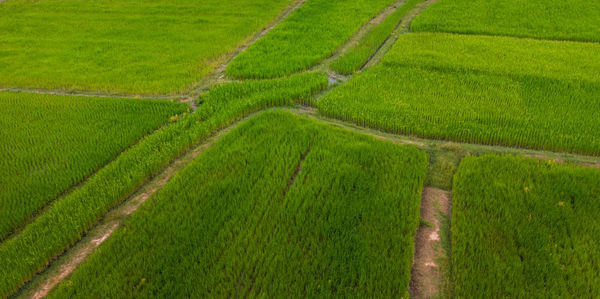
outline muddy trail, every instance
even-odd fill
[[[409,291],[411,298],[430,298],[438,295],[442,284],[445,269],[441,268],[445,265],[442,261],[450,255],[442,245],[442,237],[446,238],[450,236],[442,236],[442,232],[441,228],[444,218],[449,219],[451,211],[451,196],[450,192],[431,187],[425,187],[422,192],[422,196],[420,212],[421,218],[421,224],[417,232],[415,239],[415,248]]]

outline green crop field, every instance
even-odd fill
[[[600,170],[562,165],[552,162],[509,156],[485,156],[477,158],[466,158],[461,164],[455,179],[453,191],[452,240],[452,252],[454,291],[455,297],[488,298],[598,298],[600,294],[598,270],[600,266],[600,222],[598,216],[600,212]]]
[[[115,0],[93,1],[59,0],[0,0],[0,298],[600,298],[600,81],[600,2],[579,0],[230,0]]]
[[[92,90],[133,93],[169,93],[188,88],[222,62],[221,56],[231,51],[249,36],[273,20],[292,0],[230,0],[178,1],[166,0],[138,1],[126,0],[92,1],[59,0],[45,1],[32,1],[12,0],[0,4],[0,87],[24,87]]]
[[[585,0],[564,0],[560,1],[540,0],[440,0],[416,19],[412,27],[413,31],[429,31],[474,34],[505,35],[523,37],[600,42],[600,2]]]
[[[270,78],[308,69],[329,56],[363,24],[392,2],[391,0],[356,0],[352,1],[340,0],[309,0],[278,26],[236,58],[227,68],[227,73],[232,76],[243,78]]]
[[[328,115],[397,133],[494,145],[504,145],[600,155],[600,49],[599,44],[527,40],[502,37],[489,37],[426,33],[403,35],[379,65],[356,77],[318,101],[318,109]]]
[[[66,282],[60,286],[54,297],[128,297],[132,296],[217,297],[326,297],[337,296],[398,297],[406,294],[413,252],[413,238],[418,222],[420,195],[426,167],[426,156],[414,148],[380,141],[318,124],[288,113],[268,112],[254,118],[224,137],[177,176],[155,197],[148,202]]]
[[[0,244],[0,264],[7,266],[0,268],[0,297],[9,296],[40,270],[53,258],[60,254],[74,242],[81,239],[82,235],[108,211],[132,193],[135,189],[169,161],[198,141],[210,135],[219,129],[253,111],[273,105],[288,105],[303,99],[327,86],[327,77],[322,73],[306,73],[285,78],[263,81],[254,81],[221,85],[208,94],[204,102],[195,113],[185,115],[136,144],[94,175],[84,184],[66,196],[62,197],[44,213],[33,222],[25,227],[19,235]]]
[[[0,240],[21,224],[36,211],[73,185],[79,182],[112,159],[124,149],[169,120],[168,118],[188,110],[185,104],[162,101],[106,99],[0,92],[0,140],[0,154],[3,158],[0,163]]]
[[[424,0],[407,0],[379,24],[366,34],[367,35],[357,43],[355,47],[351,48],[348,52],[332,63],[331,68],[336,71],[343,74],[350,74],[360,69],[385,41],[399,24],[404,15]]]

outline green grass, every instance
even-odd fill
[[[454,295],[459,298],[600,298],[600,277],[597,272],[600,267],[600,222],[598,216],[600,212],[600,170],[557,164],[551,161],[544,161],[512,156],[484,156],[479,158],[469,157],[464,159],[455,178],[453,191],[452,240],[452,267],[454,282]]]
[[[171,93],[187,89],[195,82],[201,79],[223,60],[223,55],[232,51],[253,33],[258,31],[275,18],[292,0],[240,0],[220,1],[214,0],[194,1],[152,0],[148,1],[134,0],[84,1],[66,0],[32,1],[14,0],[0,4],[0,86],[71,89],[131,93]]]
[[[29,218],[35,212],[75,184],[80,182],[114,158],[123,150],[168,121],[170,117],[190,109],[186,104],[163,101],[79,97],[0,92],[0,140],[0,155],[5,158],[0,160],[0,241]]]
[[[214,96],[204,102],[195,113],[185,115],[169,125],[146,137],[89,178],[87,182],[66,196],[60,198],[45,212],[24,228],[20,234],[0,244],[0,286],[0,297],[5,297],[13,293],[54,258],[80,239],[85,232],[105,213],[130,195],[145,181],[173,159],[194,144],[211,135],[217,130],[250,113],[259,109],[276,105],[289,105],[297,101],[305,101],[309,95],[326,87],[328,83],[327,75],[323,73],[308,73],[269,81],[271,86],[267,89],[256,89],[255,85],[266,85],[258,81],[251,81],[240,84],[233,84],[230,90],[247,91],[246,96],[240,97],[231,97],[224,93],[222,97]],[[228,89],[226,85],[217,88],[221,90]],[[293,92],[288,86],[295,86]]]
[[[227,74],[241,78],[271,78],[305,70],[315,65],[330,55],[367,21],[393,1],[389,0],[356,0],[352,1],[338,0],[309,0],[264,37],[240,54],[227,68]]]
[[[536,38],[600,42],[600,2],[585,0],[564,0],[560,1],[538,0],[439,0],[418,17],[411,26],[412,31],[426,31],[474,34],[506,35],[511,36]]]
[[[365,37],[358,42],[359,43],[331,64],[331,68],[336,71],[343,74],[351,74],[361,69],[376,52],[399,24],[401,20],[406,14],[409,11],[423,0],[407,0],[384,20],[370,31],[369,31]]]
[[[425,154],[413,147],[396,145],[339,129],[288,113],[271,111],[262,113],[225,136],[169,182],[162,190],[150,199],[83,264],[50,297],[60,298],[121,297],[288,297],[351,297],[396,298],[406,295],[413,255],[413,240],[419,221],[420,195],[427,163]]]
[[[319,100],[316,106],[326,115],[397,133],[433,138],[494,145],[503,145],[597,155],[600,154],[600,66],[600,45],[588,43],[540,41],[501,37],[490,37],[424,33],[403,35],[379,65],[356,77]]]

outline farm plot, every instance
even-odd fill
[[[186,104],[159,101],[112,99],[95,99],[78,97],[26,94],[2,92],[0,96],[0,141],[0,154],[3,158],[0,161],[0,241],[36,211],[73,185],[81,181],[113,158],[125,148],[166,122],[170,117],[188,110]]]
[[[427,163],[425,154],[413,147],[396,145],[321,124],[286,112],[272,111],[262,113],[225,136],[169,182],[165,188],[147,202],[66,281],[49,297],[129,297],[133,296],[210,297],[397,297],[406,295],[413,252],[413,238],[418,224],[420,196]]]
[[[557,164],[553,162],[510,156],[484,156],[478,158],[470,157],[463,160],[455,177],[453,192],[452,239],[452,267],[454,283],[454,293],[457,297],[496,298],[598,298],[600,294],[598,270],[600,266],[600,222],[598,216],[600,212],[600,170]]]
[[[271,78],[305,70],[315,65],[330,55],[367,21],[392,2],[391,0],[357,0],[353,1],[337,0],[306,0],[308,1],[263,38],[243,52],[227,67],[227,74],[241,78]]]
[[[351,74],[360,69],[371,57],[386,40],[398,25],[402,19],[410,10],[423,1],[424,0],[407,0],[384,20],[368,32],[366,36],[362,39],[352,48],[342,56],[336,60],[331,64],[331,68],[336,71],[343,74]]]
[[[514,146],[598,155],[600,150],[600,45],[589,43],[561,42],[531,40],[503,37],[490,37],[427,33],[403,35],[379,65],[352,79],[317,102],[318,109],[328,115],[397,133],[485,144]]]
[[[221,1],[215,0],[195,1],[189,0],[177,1],[167,0],[137,1],[127,0],[93,1],[57,0],[47,1],[26,1],[16,0],[2,3],[0,9],[0,86],[92,90],[129,93],[171,93],[185,89],[203,77],[222,61],[223,55],[233,50],[253,33],[258,31],[275,18],[293,0],[239,0]]]
[[[25,227],[19,235],[0,244],[0,274],[0,297],[6,297],[12,294],[53,259],[76,241],[109,210],[126,198],[140,185],[163,166],[185,150],[227,125],[251,112],[273,105],[289,105],[299,101],[306,101],[308,96],[326,87],[328,83],[327,76],[323,73],[306,73],[272,80],[225,84],[216,87],[204,96],[201,105],[196,113],[183,115],[174,122],[141,140],[91,177],[84,184],[65,196],[60,198],[33,222]]]
[[[600,42],[600,1],[577,0],[550,1],[546,0],[440,0],[414,20],[411,29],[416,32],[425,31],[477,34],[504,35],[535,38]]]

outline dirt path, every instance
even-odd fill
[[[151,180],[143,185],[136,193],[119,206],[107,213],[99,223],[86,233],[85,237],[74,246],[69,249],[54,262],[43,272],[34,277],[32,281],[27,284],[19,291],[15,297],[22,298],[43,298],[59,283],[70,275],[96,248],[112,235],[113,232],[143,203],[156,192],[166,185],[168,181],[201,153],[215,143],[222,136],[247,120],[252,115],[220,131],[216,134],[173,161]]]
[[[411,298],[430,298],[438,294],[442,284],[442,277],[443,273],[439,261],[449,254],[444,251],[441,241],[442,238],[440,228],[443,215],[449,218],[451,206],[451,196],[450,192],[431,187],[425,187],[422,194],[421,209],[421,218],[426,224],[419,227],[415,240],[415,251],[409,289]]]

